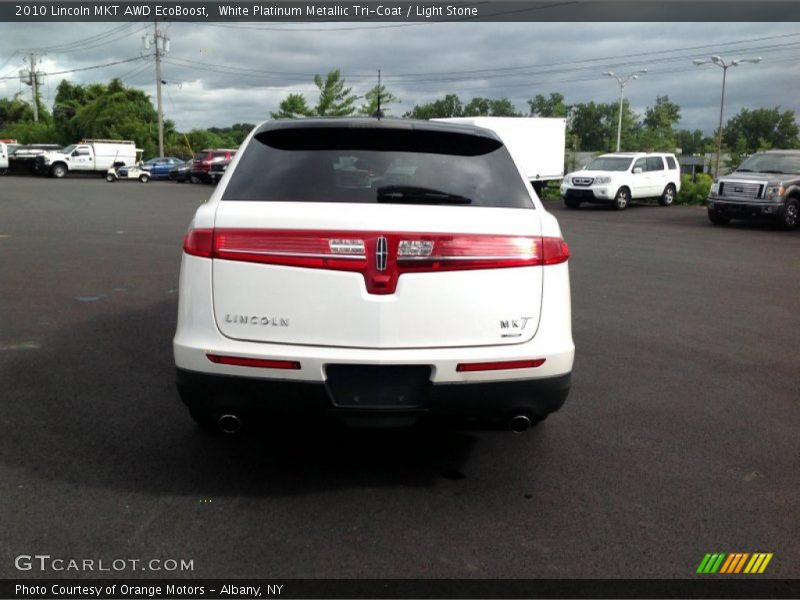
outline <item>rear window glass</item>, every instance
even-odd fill
[[[646,162],[648,171],[655,171],[664,170],[663,161],[661,157],[647,157]]]
[[[239,162],[224,193],[223,200],[310,202],[453,204],[464,206],[534,208],[525,184],[505,147],[498,140],[469,134],[424,130],[319,127],[315,128],[293,128],[269,130],[255,136],[240,154]]]
[[[199,161],[204,160],[208,158],[210,158],[210,153],[206,152],[202,152],[197,154],[194,158],[194,160]]]
[[[666,159],[668,167],[668,169],[672,170],[677,169],[677,165],[675,160],[672,156],[667,156]]]

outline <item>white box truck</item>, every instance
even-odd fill
[[[135,141],[88,139],[69,146],[60,151],[44,153],[36,158],[36,168],[37,172],[59,178],[63,178],[70,172],[96,173],[104,176],[112,166],[132,166],[139,162],[142,150],[136,148]]]
[[[564,173],[566,137],[566,118],[514,117],[459,117],[435,119],[432,120],[474,125],[494,131],[501,139],[520,168],[538,193],[544,183],[550,180],[562,180]]]

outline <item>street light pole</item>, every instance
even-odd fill
[[[737,66],[742,63],[757,63],[761,61],[761,57],[750,59],[736,59],[726,63],[719,55],[715,55],[707,59],[696,59],[692,62],[697,66],[710,63],[714,64],[723,69],[723,75],[721,96],[719,122],[717,141],[717,148],[715,164],[714,179],[718,178],[721,152],[721,147],[723,128],[723,118],[726,77],[728,68]]]
[[[615,78],[618,83],[620,92],[619,101],[619,112],[617,138],[616,151],[620,152],[621,140],[622,112],[623,104],[623,95],[624,89],[629,80],[633,80],[638,79],[639,74],[646,74],[648,69],[642,69],[625,77],[619,76],[610,71],[603,73],[603,75]]]

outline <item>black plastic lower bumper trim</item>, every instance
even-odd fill
[[[503,418],[522,413],[539,419],[559,409],[564,404],[571,385],[571,373],[549,378],[485,382],[442,384],[429,384],[421,400],[413,407],[342,407],[334,404],[324,383],[317,383],[214,375],[177,369],[177,386],[183,400],[193,407],[207,411],[235,410],[241,413],[273,413],[291,415],[335,413],[372,415],[424,414],[471,418]]]

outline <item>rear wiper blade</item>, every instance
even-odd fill
[[[411,186],[391,185],[377,188],[377,202],[383,202],[396,203],[421,202],[439,204],[472,204],[472,199],[464,196],[447,193],[439,190],[423,187]]]
[[[760,172],[764,173],[777,174],[785,174],[786,172],[779,170],[761,170]]]

